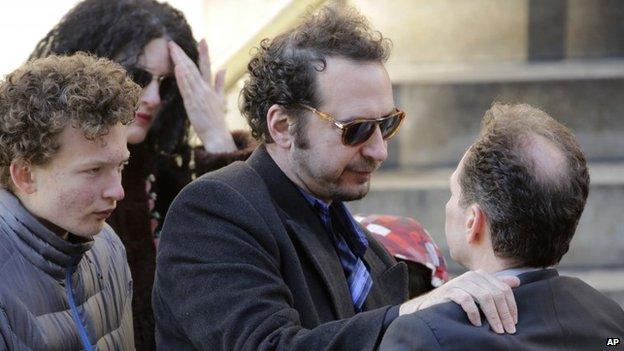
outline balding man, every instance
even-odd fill
[[[477,328],[470,325],[466,316],[457,305],[449,303],[439,305],[396,319],[386,332],[381,350],[603,350],[609,338],[622,338],[624,334],[624,310],[614,302],[579,279],[559,276],[555,267],[568,249],[588,196],[589,176],[585,158],[575,138],[569,130],[542,111],[526,105],[507,105],[495,104],[485,115],[479,137],[464,155],[450,181],[451,196],[446,206],[446,236],[452,258],[470,270],[482,270],[499,275],[517,275],[521,281],[520,287],[514,289],[519,317],[516,334],[496,335],[485,326]]]

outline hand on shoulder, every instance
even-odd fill
[[[516,276],[508,276],[498,278],[482,270],[467,272],[424,295],[408,301],[400,306],[399,314],[401,315],[415,312],[437,304],[451,301],[457,303],[466,312],[471,323],[476,326],[481,326],[481,320],[478,304],[483,312],[491,327],[496,333],[515,333],[515,326],[518,320],[517,306],[511,288],[519,286],[520,282]]]

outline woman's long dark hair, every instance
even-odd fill
[[[153,39],[164,37],[175,41],[193,61],[197,63],[198,53],[191,29],[182,13],[169,5],[151,0],[86,0],[81,2],[66,14],[61,20],[37,45],[29,59],[47,56],[51,54],[71,54],[80,51],[111,59],[130,69],[135,66],[146,45]],[[190,157],[190,148],[188,144],[188,120],[179,91],[175,85],[167,92],[161,92],[163,104],[148,134],[145,143],[156,154],[182,157],[184,166],[188,165]]]

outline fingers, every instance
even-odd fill
[[[179,91],[183,98],[187,97],[189,93],[189,85],[185,72],[183,68],[177,65],[174,69],[174,73],[175,77],[178,87]]]
[[[517,277],[513,276],[505,276],[498,278],[486,273],[485,278],[500,289],[504,295],[505,300],[514,325],[518,323],[518,311],[513,292],[511,288],[516,287],[520,285],[520,281]],[[510,331],[506,328],[505,328],[508,332]]]
[[[417,311],[420,310],[423,303],[428,297],[428,294],[425,294],[407,301],[400,305],[399,310],[399,315],[402,315],[412,313]]]
[[[196,94],[202,94],[205,89],[205,84],[201,75],[197,67],[194,63],[178,45],[174,41],[169,42],[170,55],[175,66],[174,71],[177,83],[181,94],[184,99],[192,98]]]
[[[182,48],[172,41],[169,42],[170,55],[172,59],[175,66],[176,79],[178,78],[178,74],[183,75],[190,87],[192,88],[197,85],[202,83],[201,80],[202,78],[198,68],[195,64],[186,54],[182,49]]]
[[[502,290],[510,288],[508,286],[484,271],[479,271],[473,272],[471,283],[474,283],[478,288],[473,296],[477,299],[485,316],[493,330],[498,333],[515,333],[515,321],[511,314],[504,291]],[[514,295],[510,292],[512,300]]]
[[[204,38],[198,43],[199,59],[199,68],[204,81],[209,84],[212,84],[212,70],[209,52],[207,43]],[[217,94],[223,95],[225,88],[225,69],[220,69],[217,73],[215,77],[214,88]]]
[[[477,302],[493,331],[497,333],[516,333],[515,325],[518,319],[518,313],[517,308],[511,287],[519,285],[519,280],[513,276],[499,279],[484,271],[480,270],[468,272],[450,281],[431,292],[421,304],[419,309],[450,300],[460,305],[467,315],[471,323],[476,326],[482,325]]]
[[[198,43],[199,59],[199,68],[204,81],[210,84],[212,75],[211,68],[210,56],[209,55],[208,46],[204,38]]]
[[[461,306],[461,307],[466,313],[471,323],[476,326],[482,326],[479,310],[472,296],[467,292],[459,288],[455,288],[450,291],[449,300],[450,300]]]
[[[218,94],[223,95],[225,91],[225,80],[226,70],[222,69],[217,72],[215,79],[215,90]]]
[[[178,44],[173,41],[169,41],[168,44],[170,55],[175,66],[184,65],[191,65],[196,66],[193,62]]]
[[[236,146],[228,130],[224,118],[224,98],[223,93],[225,77],[224,72],[218,72],[214,85],[209,80],[205,80],[202,71],[209,77],[210,73],[208,50],[206,43],[202,40],[198,45],[200,57],[199,68],[173,40],[168,43],[171,58],[173,62],[175,76],[188,118],[195,131],[202,141],[206,150],[219,150],[219,152],[230,152],[230,150],[236,150]],[[219,140],[223,142],[214,142]]]
[[[514,276],[503,276],[499,278],[496,279],[506,284],[510,287],[512,288],[520,286],[520,281],[518,277]]]
[[[477,318],[474,314],[474,309],[472,305],[475,301],[478,303],[493,331],[497,333],[516,333],[515,325],[517,322],[517,307],[510,286],[519,284],[519,281],[512,279],[507,279],[501,281],[484,271],[470,271],[446,284],[446,289],[445,296],[461,305],[471,322],[475,325],[481,325],[476,323]],[[473,302],[471,303],[466,300],[466,293]],[[459,290],[463,291],[463,293],[457,291]]]
[[[488,289],[472,281],[465,281],[460,288],[470,294],[471,298],[475,299],[478,303],[493,331],[500,334],[505,331],[501,320],[500,313],[507,314],[509,312],[501,312],[501,309],[506,309],[499,306],[500,300],[494,297]]]
[[[194,64],[190,58],[186,54],[175,42],[169,40],[168,47],[169,45],[170,55],[172,60],[174,64],[174,71],[180,90],[189,89],[191,73],[193,70]]]

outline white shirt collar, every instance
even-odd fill
[[[544,269],[543,268],[527,267],[519,267],[517,268],[512,268],[506,269],[495,273],[493,274],[497,277],[506,276],[517,276],[521,274],[535,271]]]

